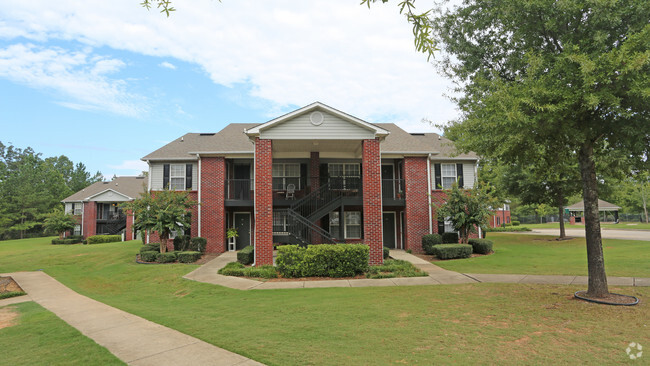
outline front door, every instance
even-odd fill
[[[233,196],[234,199],[243,200],[250,200],[251,183],[250,178],[250,164],[234,164],[234,178],[233,185],[234,189]]]
[[[394,173],[392,165],[382,165],[381,168],[382,190],[382,197],[387,198],[395,198],[394,192],[395,194],[394,179]]]
[[[383,228],[383,246],[392,249],[396,249],[396,235],[395,216],[395,212],[383,212],[383,220],[382,224]]]
[[[234,213],[234,226],[237,230],[238,236],[236,239],[236,250],[242,249],[250,244],[251,218],[250,213],[246,212],[240,213]]]

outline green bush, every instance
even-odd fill
[[[485,239],[469,239],[468,241],[469,245],[471,245],[473,249],[473,253],[482,254],[488,254],[492,252],[493,242],[489,240]]]
[[[63,244],[63,239],[52,239],[51,242],[52,246],[53,245]]]
[[[66,238],[66,239],[77,240],[77,242],[81,243],[84,239],[83,235],[71,235],[67,237]]]
[[[531,229],[524,226],[514,226],[510,227],[506,227],[488,228],[485,229],[486,232],[517,232],[528,231],[532,231]]]
[[[255,267],[246,267],[238,262],[230,262],[223,268],[218,271],[219,274],[230,276],[250,277],[263,278],[277,278],[278,276],[275,267],[267,265],[263,266]]]
[[[81,240],[80,240],[76,238],[72,238],[68,237],[69,238],[59,239],[52,239],[51,244],[55,245],[60,244],[76,244],[81,243]]]
[[[120,235],[94,235],[96,236],[91,236],[86,239],[87,243],[90,244],[107,243],[114,242],[118,242],[122,240],[122,236]]]
[[[174,238],[173,243],[174,251],[187,251],[190,244],[190,236],[188,235],[179,235]]]
[[[202,237],[194,237],[190,239],[190,240],[188,248],[185,250],[190,251],[197,251],[202,253],[205,252],[207,243],[207,239],[206,239]]]
[[[390,249],[386,247],[383,247],[383,259],[388,259],[390,255]]]
[[[140,248],[140,253],[147,251],[154,251],[159,253],[160,251],[160,244],[158,243],[149,243],[151,244],[146,244],[141,247]]]
[[[471,245],[465,244],[442,244],[434,246],[435,255],[439,259],[444,260],[448,259],[467,258],[471,256],[473,249]]]
[[[0,299],[4,299],[14,297],[26,295],[26,293],[22,291],[10,291],[12,292],[8,292],[0,293]]]
[[[432,247],[435,245],[441,244],[443,243],[441,234],[427,234],[422,237],[422,247],[425,252],[425,253],[430,255],[434,254],[433,251]]]
[[[240,263],[245,265],[252,264],[254,261],[254,247],[250,245],[242,249],[237,253],[237,259]]]
[[[364,273],[368,270],[369,250],[369,246],[362,244],[348,244],[326,245],[310,245],[306,248],[301,248],[295,245],[289,245],[278,247],[278,255],[276,260],[278,272],[285,277],[308,277],[312,276],[323,277],[346,277],[353,276]]]
[[[511,227],[514,225],[511,223],[508,223],[504,224],[504,227]]]
[[[175,262],[177,258],[177,254],[174,252],[167,252],[163,253],[157,253],[156,260],[157,262],[162,263],[168,263]]]
[[[202,255],[202,253],[201,252],[193,251],[183,251],[185,252],[181,252],[177,253],[177,258],[180,263],[193,263],[200,259]]]
[[[160,254],[159,251],[145,251],[140,253],[140,260],[144,262],[156,262],[157,258],[157,255]]]
[[[446,232],[442,234],[442,243],[445,244],[457,244],[459,239],[458,238],[458,234],[454,232]]]
[[[512,222],[511,220],[512,225],[514,226],[518,226],[520,225],[520,221],[513,220]]]

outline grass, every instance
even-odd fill
[[[14,311],[20,313],[15,325],[0,329],[0,348],[1,352],[0,363],[4,365],[98,365],[124,365],[124,363],[114,356],[106,349],[85,336],[50,312],[33,302],[28,302],[1,308],[3,312]]]
[[[601,223],[601,228],[606,229],[634,230],[650,230],[650,224],[643,223],[639,222],[620,222],[619,224],[607,223]],[[536,229],[555,228],[559,229],[560,226],[558,222],[553,223],[533,224],[521,224],[532,229]],[[571,225],[567,223],[565,226],[566,229],[584,229],[584,225],[576,224],[578,225]]]
[[[20,291],[13,291],[11,292],[6,292],[0,293],[0,299],[4,299],[14,297],[25,295],[27,293]]]
[[[370,267],[370,270],[366,273],[366,277],[372,279],[390,278],[399,277],[424,277],[429,275],[422,271],[409,262],[403,260],[385,259],[383,265]]]
[[[474,273],[564,275],[587,275],[587,263],[586,244],[584,238],[575,238],[563,241],[557,241],[551,236],[515,234],[488,233],[486,237],[494,242],[493,249],[495,253],[491,255],[451,261],[441,261],[434,264],[450,270],[466,273]],[[606,272],[608,276],[625,276],[650,277],[650,242],[631,240],[603,239],[603,243]]]
[[[584,287],[505,284],[473,284],[453,286],[378,287],[251,291],[240,291],[182,279],[195,265],[173,264],[162,266],[136,265],[133,258],[140,245],[136,242],[104,244],[100,246],[52,246],[44,239],[29,239],[21,241],[0,242],[0,272],[41,269],[76,291],[100,301],[269,365],[293,365],[494,364],[515,365],[587,363],[617,364],[629,361],[625,352],[628,342],[650,343],[650,307],[645,300],[650,296],[650,288],[611,288],[612,291],[639,296],[643,303],[634,307],[606,307],[574,300],[571,293]],[[38,358],[26,353],[23,359],[38,363]]]
[[[248,277],[269,279],[278,277],[277,271],[275,267],[269,265],[256,267],[246,267],[242,264],[238,262],[231,262],[218,271],[219,274],[230,276]]]

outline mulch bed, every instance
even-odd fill
[[[611,305],[635,305],[639,300],[633,296],[610,293],[603,297],[596,298],[587,296],[587,291],[579,291],[574,294],[582,300],[591,301]]]
[[[22,288],[14,281],[12,277],[0,277],[0,293],[15,292],[24,292]]]

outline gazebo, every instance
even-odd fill
[[[571,224],[579,223],[583,223],[584,209],[584,201],[580,201],[572,205],[565,207],[566,210],[569,211],[570,219]],[[607,221],[608,212],[612,214],[614,222],[618,222],[618,211],[622,208],[606,201],[599,199],[598,204],[599,213],[601,212],[603,213],[603,217],[602,221]]]

